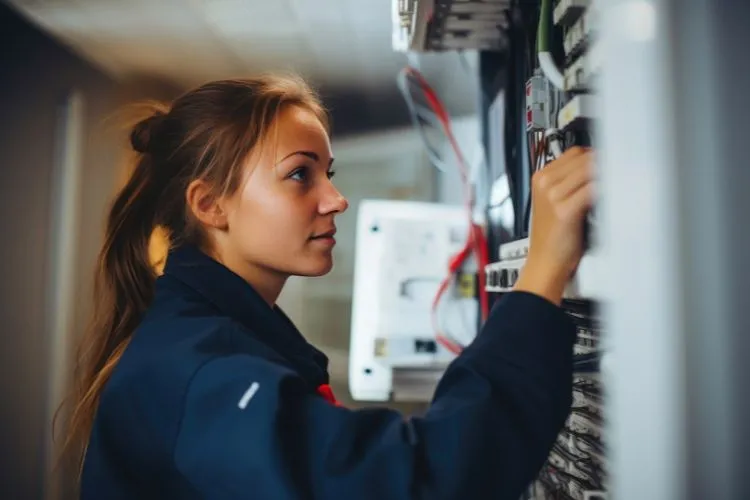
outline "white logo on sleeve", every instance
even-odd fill
[[[243,410],[245,409],[250,401],[255,395],[259,388],[259,382],[253,382],[246,391],[241,398],[238,403],[238,407]]]

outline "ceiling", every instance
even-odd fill
[[[395,80],[396,73],[406,62],[406,55],[393,52],[391,44],[392,0],[8,0],[24,15],[82,55],[93,61],[115,77],[142,77],[157,78],[184,88],[212,79],[239,76],[262,71],[291,70],[301,73],[318,85],[335,93],[369,99],[375,111],[385,105],[400,106]],[[471,74],[466,71],[464,62],[457,54],[441,54],[420,59],[422,68],[454,113],[465,114],[473,110],[475,94],[471,90]]]

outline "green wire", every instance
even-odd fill
[[[537,53],[545,52],[549,52],[550,26],[549,28],[550,11],[551,5],[549,0],[542,0],[537,34]]]

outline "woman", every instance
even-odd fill
[[[333,161],[325,114],[315,94],[298,79],[268,78],[213,82],[185,94],[167,109],[140,122],[131,133],[132,146],[140,155],[131,178],[113,202],[99,264],[93,328],[81,345],[68,446],[82,451],[81,498],[86,499],[415,499],[516,499],[540,469],[570,409],[574,327],[558,307],[566,281],[582,256],[582,220],[591,200],[591,173],[586,153],[573,150],[535,177],[533,245],[517,289],[499,302],[478,338],[448,368],[424,417],[407,419],[389,409],[352,411],[338,406],[328,388],[327,357],[308,343],[275,303],[289,275],[320,276],[331,270],[336,216],[347,210],[347,202],[331,182]],[[148,239],[157,225],[169,231],[171,247],[163,274],[157,279],[149,260]]]

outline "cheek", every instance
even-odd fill
[[[241,229],[243,235],[250,235],[264,233],[267,227],[274,222],[274,217],[277,216],[277,207],[273,196],[269,196],[268,192],[260,189],[253,189],[249,182],[239,198],[235,213],[235,221],[236,227]]]
[[[242,228],[243,238],[248,245],[259,239],[266,240],[267,244],[289,242],[293,239],[299,239],[309,225],[309,217],[305,215],[305,202],[302,198],[284,190],[265,186],[260,189],[248,183],[239,201],[239,205],[235,215],[237,227]]]

